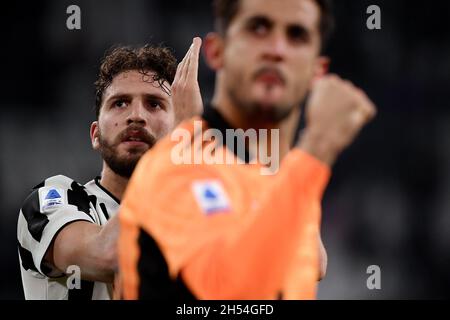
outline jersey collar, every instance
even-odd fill
[[[94,180],[96,185],[110,197],[116,202],[120,205],[120,200],[116,197],[110,192],[100,184],[100,182],[101,176],[96,176]]]
[[[243,156],[239,154],[237,146],[246,142],[242,140],[244,139],[239,139],[236,137],[233,145],[231,145],[230,141],[226,141],[226,136],[227,138],[226,131],[228,129],[236,129],[228,123],[219,111],[210,104],[206,104],[202,117],[207,123],[210,128],[219,130],[222,134],[223,138],[228,149],[235,154],[235,156],[242,160],[247,164],[253,159],[247,149],[245,149],[245,153]],[[232,147],[234,144],[234,148]]]

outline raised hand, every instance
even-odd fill
[[[342,79],[336,75],[326,75],[314,84],[310,98],[306,107],[306,118],[307,126],[304,134],[299,143],[299,147],[310,153],[329,165],[332,165],[340,153],[353,142],[361,130],[376,114],[376,108],[364,92],[360,89],[356,87],[350,82]]]
[[[182,61],[179,63],[175,77],[172,86],[172,99],[175,112],[175,120],[177,124],[184,120],[188,119],[194,116],[199,115],[203,112],[203,104],[198,81],[198,72],[200,48],[201,48],[202,42],[201,38],[196,37]]]

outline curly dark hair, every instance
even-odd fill
[[[174,79],[177,67],[177,61],[169,47],[145,45],[144,47],[136,48],[127,47],[127,46],[114,47],[107,51],[101,63],[98,79],[95,83],[95,112],[98,120],[103,99],[104,92],[111,84],[115,76],[126,71],[136,70],[143,74],[144,77],[150,76],[149,73],[154,72],[152,81],[157,81],[162,89],[170,95],[170,90],[163,84],[166,81],[171,84]]]
[[[218,33],[225,35],[233,19],[234,19],[238,12],[241,0],[214,0],[213,4],[215,20],[215,28]],[[324,51],[327,45],[329,38],[333,31],[335,22],[332,7],[332,0],[315,0],[321,11],[321,19],[319,24],[319,28],[321,36],[321,43],[322,51]]]

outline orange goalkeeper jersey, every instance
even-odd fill
[[[173,153],[179,142],[167,136],[141,159],[128,185],[119,213],[121,228],[119,242],[120,294],[123,299],[256,299],[314,299],[319,275],[319,248],[320,202],[330,175],[330,168],[296,147],[285,157],[277,174],[270,176],[261,175],[260,164],[174,164]],[[185,122],[179,126],[196,138],[203,132],[194,132],[194,121],[202,121],[203,129],[214,128],[222,131],[229,126],[216,110],[210,108],[204,115]],[[221,146],[223,152],[236,156],[226,143]],[[187,147],[195,146],[193,138]]]

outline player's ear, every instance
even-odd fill
[[[203,50],[204,56],[207,63],[209,67],[215,71],[217,71],[223,67],[223,55],[224,48],[223,39],[218,33],[212,32],[208,33],[204,41]]]
[[[91,125],[90,130],[90,134],[92,146],[94,150],[98,150],[100,146],[99,137],[99,130],[98,121],[94,121]]]
[[[319,79],[328,73],[330,65],[330,58],[326,56],[319,56],[316,60],[314,68],[314,73],[311,85],[317,80]]]

